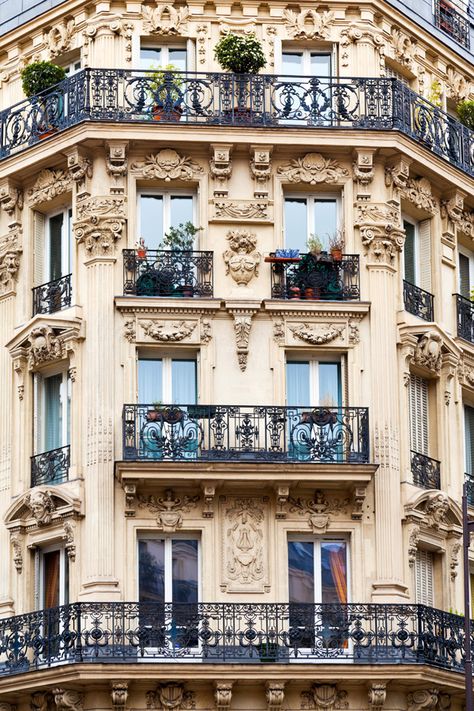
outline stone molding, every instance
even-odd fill
[[[405,233],[401,225],[400,210],[395,206],[382,203],[359,203],[354,224],[360,231],[362,243],[366,251],[368,258],[377,263],[393,266],[397,253],[401,252],[405,238]]]
[[[328,39],[331,25],[334,21],[335,17],[333,12],[329,11],[319,12],[313,8],[308,8],[297,13],[289,9],[284,9],[283,14],[287,31],[289,37],[300,40],[317,39]]]
[[[86,251],[90,257],[109,257],[115,255],[117,243],[121,238],[127,219],[127,203],[125,197],[113,196],[94,196],[78,202],[76,212],[77,218],[73,226],[74,232],[78,242],[83,244]]]
[[[51,200],[55,197],[71,190],[72,186],[71,176],[67,170],[59,169],[43,169],[38,175],[32,188],[29,189],[27,193],[29,204],[33,206]]]
[[[345,181],[349,175],[349,171],[341,166],[336,160],[324,157],[318,153],[307,153],[304,157],[293,159],[289,162],[278,167],[277,174],[284,182],[295,183],[306,183],[313,185],[324,183],[329,183],[333,184],[346,182]]]
[[[155,6],[153,7],[142,3],[141,8],[141,13],[143,20],[143,29],[145,33],[164,36],[185,36],[187,29],[187,22],[189,15],[189,9],[186,5],[178,10],[171,4],[163,3],[159,3],[155,0]]]
[[[166,148],[155,154],[148,154],[143,161],[138,161],[132,164],[132,170],[138,178],[147,179],[161,179],[167,182],[174,180],[193,181],[197,180],[204,175],[204,169],[188,156],[180,156],[174,149]]]
[[[188,513],[195,508],[197,503],[200,499],[200,495],[190,496],[185,495],[181,498],[177,497],[172,489],[166,489],[164,498],[153,495],[137,495],[138,505],[139,508],[147,508],[151,513],[156,513],[158,529],[167,532],[174,532],[182,527],[183,521],[183,514]]]

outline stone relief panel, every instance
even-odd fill
[[[259,222],[271,220],[272,214],[271,208],[272,204],[267,200],[242,200],[236,199],[232,200],[224,199],[213,199],[212,204],[214,209],[212,219],[216,221],[227,222],[240,222],[244,220]]]
[[[401,224],[400,210],[394,206],[386,204],[363,203],[357,205],[355,226],[359,227],[362,241],[368,257],[375,262],[393,265],[397,254],[402,250],[405,238],[405,233]]]
[[[296,325],[289,325],[289,329],[292,333],[294,338],[309,344],[316,345],[326,344],[339,339],[344,332],[346,326],[339,324],[324,323],[312,324],[308,324],[304,323]]]
[[[287,505],[289,514],[296,513],[300,516],[306,517],[309,528],[316,534],[325,534],[330,522],[335,515],[348,515],[351,502],[350,498],[343,499],[327,495],[321,490],[316,490],[313,498],[309,499],[289,496]]]
[[[145,157],[144,161],[139,161],[132,164],[132,171],[139,177],[146,179],[162,179],[166,182],[177,179],[187,181],[195,180],[204,175],[204,169],[200,166],[188,156],[181,156],[173,149],[168,148],[160,151],[156,154],[151,154]]]
[[[45,35],[44,39],[48,47],[50,58],[54,58],[67,51],[72,48],[72,41],[74,36],[75,22],[73,18],[67,21],[66,20],[53,26]]]
[[[347,692],[338,689],[337,685],[333,684],[313,684],[310,690],[301,692],[301,709],[309,709],[317,711],[333,711],[341,709],[346,709],[349,705]]]
[[[253,277],[257,277],[259,266],[261,259],[261,254],[256,251],[257,242],[257,238],[255,234],[247,230],[241,229],[232,230],[227,233],[227,238],[229,249],[224,252],[223,256],[226,267],[226,275],[230,274],[236,283],[240,286],[247,286]]]
[[[139,321],[139,324],[145,336],[154,341],[165,342],[179,342],[184,340],[188,340],[195,330],[198,323],[197,321],[165,321],[151,320],[149,321]]]
[[[145,33],[167,36],[185,35],[187,30],[187,20],[189,16],[189,8],[185,6],[179,9],[174,8],[172,4],[167,4],[155,2],[155,6],[150,6],[143,3],[141,7],[141,12],[143,19],[143,29]]]
[[[19,225],[15,225],[8,234],[0,238],[0,297],[11,292],[15,292],[16,285],[20,266],[20,259],[22,252],[22,229]]]
[[[349,171],[341,166],[336,160],[324,158],[320,153],[308,153],[302,158],[292,159],[289,163],[279,166],[277,170],[277,174],[284,181],[292,183],[307,183],[313,185],[321,183],[338,183],[343,182],[349,175]]]
[[[264,593],[268,588],[268,565],[266,545],[268,538],[268,499],[264,497],[227,496],[220,499],[221,539],[222,550],[221,557],[221,590],[228,592],[253,592]]]
[[[51,200],[55,197],[66,192],[71,189],[72,185],[71,177],[68,171],[60,169],[43,169],[38,175],[32,188],[29,189],[27,194],[30,205],[34,205]]]
[[[167,532],[174,532],[182,527],[183,523],[183,514],[188,513],[195,508],[200,498],[200,495],[190,496],[185,495],[181,497],[176,496],[172,489],[167,489],[164,493],[164,497],[152,495],[137,495],[138,505],[139,508],[146,508],[151,512],[156,514],[158,529]]]
[[[313,8],[309,8],[297,13],[289,9],[285,9],[283,14],[289,38],[300,39],[326,39],[329,37],[330,27],[334,20],[334,13],[330,11],[319,12]]]

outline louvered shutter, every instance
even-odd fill
[[[42,379],[40,373],[33,373],[33,426],[34,452],[35,454],[43,452],[43,441],[41,427],[42,392]]]
[[[470,269],[469,258],[465,255],[459,252],[459,292],[464,298],[470,299]]]
[[[419,286],[423,289],[431,293],[432,286],[431,283],[431,220],[424,220],[419,223],[418,232],[419,230],[419,273],[420,275]]]
[[[433,552],[420,549],[416,551],[415,568],[415,603],[433,607],[434,603],[433,584]]]
[[[413,374],[410,375],[409,390],[410,428],[411,440],[411,449],[421,454],[428,455],[429,451],[428,432],[428,385],[427,381]]]
[[[42,213],[35,211],[33,214],[33,235],[34,245],[33,250],[34,254],[33,277],[35,286],[41,285],[46,281],[45,268],[45,228],[46,222],[45,217]]]
[[[404,221],[404,227],[406,236],[404,246],[404,279],[411,284],[416,284],[415,254],[415,227],[411,222]]]
[[[474,407],[465,406],[464,410],[465,420],[465,472],[470,475],[474,475]]]

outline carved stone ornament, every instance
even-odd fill
[[[390,44],[393,52],[393,59],[403,66],[409,69],[413,69],[413,64],[416,52],[416,42],[411,39],[405,32],[398,28],[393,28],[391,32],[391,40]]]
[[[17,705],[6,702],[2,701],[4,702],[0,702],[0,711],[17,711]]]
[[[373,682],[369,685],[368,692],[368,702],[370,711],[382,711],[384,705],[386,700],[387,692],[386,687],[388,686],[383,682],[379,683]]]
[[[319,345],[331,342],[341,336],[344,331],[344,325],[322,324],[304,324],[289,326],[290,331],[293,333],[294,337],[298,339],[314,345]]]
[[[6,212],[11,217],[16,210],[20,210],[23,208],[24,200],[23,191],[19,188],[15,186],[7,179],[7,180],[2,181],[0,189],[0,208]]]
[[[268,210],[269,206],[268,202],[261,200],[257,201],[221,200],[214,200],[215,218],[230,218],[233,220],[264,220],[269,218]]]
[[[156,341],[165,342],[178,342],[188,338],[197,326],[197,321],[155,321],[140,322],[140,324],[145,334]]]
[[[76,556],[75,533],[75,529],[74,524],[70,521],[66,520],[63,524],[65,547],[66,552],[70,561],[74,561]]]
[[[395,260],[396,254],[402,250],[405,238],[405,233],[400,222],[400,213],[398,208],[385,204],[364,203],[358,205],[355,226],[359,227],[363,244],[370,258],[376,262],[390,264]]]
[[[228,592],[263,592],[266,575],[266,566],[264,546],[266,527],[266,499],[234,496],[226,497],[221,515],[223,556],[222,589]]]
[[[316,490],[313,499],[309,499],[295,498],[290,496],[288,501],[290,513],[297,512],[299,515],[307,517],[308,525],[314,533],[326,533],[330,521],[331,515],[342,513],[347,513],[347,509],[350,504],[350,499],[339,499],[335,498],[327,499],[322,490]]]
[[[116,181],[117,180],[126,174],[128,169],[128,162],[127,155],[128,143],[123,141],[109,141],[106,145],[107,152],[106,153],[106,167],[108,174],[112,175]]]
[[[128,682],[122,681],[114,681],[110,683],[111,695],[111,699],[113,711],[125,711],[128,697]]]
[[[460,541],[456,540],[453,544],[451,548],[450,557],[450,577],[453,582],[456,578],[458,573],[459,557],[459,552],[462,548]]]
[[[232,692],[233,682],[223,681],[216,681],[214,691],[215,705],[216,711],[229,711],[231,705],[232,697]]]
[[[429,496],[426,503],[425,509],[427,520],[427,526],[437,529],[443,524],[447,524],[447,514],[450,508],[449,500],[447,496],[444,492],[432,492]]]
[[[228,181],[232,173],[232,167],[231,154],[232,144],[212,144],[211,148],[213,152],[209,162],[210,175],[214,178],[216,186],[214,192],[214,196],[227,196],[228,192]]]
[[[71,178],[76,184],[79,190],[82,188],[85,182],[86,178],[91,178],[93,173],[92,164],[91,160],[87,157],[80,154],[78,150],[73,150],[68,154],[67,161],[68,171]]]
[[[16,225],[8,234],[0,238],[0,297],[11,292],[15,291],[20,265],[20,257],[22,253],[21,240],[22,230],[20,226]]]
[[[234,310],[232,313],[234,321],[234,328],[236,343],[237,359],[238,357],[239,366],[242,372],[246,370],[248,358],[249,346],[249,340],[252,322],[253,312]]]
[[[435,711],[438,706],[439,697],[440,693],[438,689],[434,688],[419,690],[407,694],[407,711]]]
[[[463,211],[461,220],[459,222],[458,229],[472,239],[474,239],[474,211]]]
[[[321,13],[314,9],[309,8],[297,13],[288,9],[284,9],[283,16],[286,22],[289,37],[297,39],[327,39],[329,36],[329,30],[330,26],[334,20],[334,13],[329,11],[325,11]]]
[[[124,329],[123,331],[125,339],[130,343],[135,342],[136,338],[136,324],[134,320],[129,320],[124,323]]]
[[[31,515],[35,520],[38,526],[48,525],[51,521],[53,512],[55,511],[55,505],[52,498],[51,492],[48,490],[34,489],[25,499],[24,503],[29,510]]]
[[[162,179],[166,182],[177,179],[187,181],[195,180],[204,174],[203,168],[187,156],[181,156],[173,149],[168,148],[160,151],[156,155],[151,154],[145,157],[145,160],[132,164],[132,170],[140,177],[147,179]]]
[[[353,44],[363,43],[368,44],[373,47],[379,54],[380,67],[383,68],[383,55],[385,54],[384,41],[382,34],[370,27],[359,25],[355,23],[351,23],[351,25],[342,29],[340,33],[341,63],[342,66],[349,66],[350,61],[350,56],[348,51],[348,47]]]
[[[32,188],[28,190],[28,198],[30,205],[34,205],[51,200],[55,197],[66,192],[71,189],[71,179],[69,174],[66,170],[58,169],[43,169],[39,174]]]
[[[57,711],[83,711],[84,694],[70,689],[56,688],[52,690]]]
[[[284,344],[285,340],[285,322],[282,320],[276,320],[273,324],[273,337],[276,343],[280,345]]]
[[[192,497],[184,496],[181,498],[176,498],[172,489],[166,489],[164,498],[151,495],[148,496],[138,495],[139,508],[147,508],[152,512],[157,514],[157,519],[158,529],[167,532],[174,532],[182,526],[183,520],[183,513],[187,513],[195,507],[200,498],[199,494]]]
[[[409,537],[408,548],[408,558],[409,566],[412,567],[415,565],[416,559],[416,553],[417,553],[420,534],[420,526],[414,526],[411,530]]]
[[[90,256],[108,257],[114,255],[117,242],[121,237],[126,221],[126,202],[124,197],[105,196],[101,197],[96,196],[82,201],[77,204],[77,219],[74,225],[75,236],[79,243],[83,243],[86,250]]]
[[[201,324],[201,341],[203,344],[207,344],[211,341],[212,337],[212,325],[210,319],[202,319]]]
[[[75,23],[73,18],[71,20],[56,24],[47,33],[45,37],[48,46],[50,58],[53,58],[58,56],[67,51],[71,48],[72,39],[74,34],[74,29]]]
[[[251,174],[254,180],[254,195],[257,199],[259,197],[268,198],[268,183],[271,176],[272,168],[271,160],[272,146],[254,145],[251,148],[251,158],[249,166]]]
[[[224,252],[223,256],[226,267],[226,274],[230,274],[236,283],[240,286],[246,286],[254,276],[258,277],[258,269],[261,259],[261,254],[256,251],[257,239],[255,234],[241,228],[240,230],[230,230],[227,234],[227,240],[230,248]]]
[[[52,328],[48,326],[41,326],[33,328],[28,337],[29,346],[27,348],[27,363],[30,370],[49,362],[59,360],[64,357],[64,346],[62,341]]]
[[[19,538],[17,534],[12,534],[10,539],[13,550],[13,560],[17,573],[20,574],[22,573],[23,565],[23,561],[22,548],[21,543]]]
[[[442,351],[443,341],[441,336],[434,331],[429,331],[419,336],[413,357],[412,362],[433,372],[439,374],[441,370],[442,362]]]
[[[267,681],[265,687],[265,693],[267,704],[267,711],[281,711],[284,699],[284,693],[286,682],[271,681]]]
[[[191,691],[187,691],[184,684],[176,682],[159,683],[155,691],[150,691],[146,693],[147,709],[161,709],[164,711],[184,711],[196,708],[195,693]]]
[[[453,99],[457,103],[467,99],[473,94],[473,86],[467,77],[459,73],[452,67],[447,67],[447,78],[445,82],[446,92],[447,97]]]
[[[301,182],[313,185],[321,183],[337,183],[341,182],[349,176],[349,171],[343,168],[336,160],[324,158],[320,153],[308,153],[302,158],[293,159],[288,163],[278,167],[277,174],[285,181],[292,183],[296,183]]]
[[[395,166],[386,166],[385,171],[385,181],[387,186],[392,185],[396,193],[396,198],[403,198],[412,203],[418,208],[434,215],[438,210],[438,201],[433,197],[431,184],[429,180],[423,177],[417,178],[410,178],[406,172],[400,173],[400,163]],[[405,171],[408,166],[404,166]]]
[[[440,211],[442,219],[452,223],[450,229],[454,232],[454,227],[460,223],[463,217],[464,196],[457,191],[456,191],[454,195],[448,199],[445,200],[441,200],[441,207]]]
[[[301,709],[311,709],[317,711],[334,711],[338,709],[344,709],[348,708],[347,692],[338,690],[336,684],[312,684],[310,691],[303,691],[301,694]]]
[[[143,29],[145,33],[167,36],[183,35],[186,29],[189,10],[187,6],[183,7],[178,10],[174,8],[172,4],[160,4],[155,1],[155,8],[142,3],[141,11],[143,19]]]
[[[32,694],[30,698],[30,707],[31,711],[50,711],[53,707],[53,697],[51,692],[37,691]]]

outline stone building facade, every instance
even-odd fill
[[[437,0],[432,29],[399,2],[262,3],[65,0],[0,36],[0,518],[0,711],[78,711],[93,709],[204,709],[460,711],[463,705],[462,642],[461,491],[474,459],[474,308],[469,298],[474,278],[474,136],[456,117],[456,103],[474,98],[468,8]],[[258,35],[268,60],[263,74],[245,78],[220,73],[212,48],[228,32]],[[68,78],[45,98],[24,100],[19,72],[26,64],[45,58],[68,68]],[[188,219],[199,228],[191,251],[163,249],[163,235]],[[168,107],[156,107],[156,67],[171,64],[182,73],[161,77]],[[316,234],[322,243],[318,254],[307,254],[306,241]],[[343,256],[329,249],[343,235]]]

